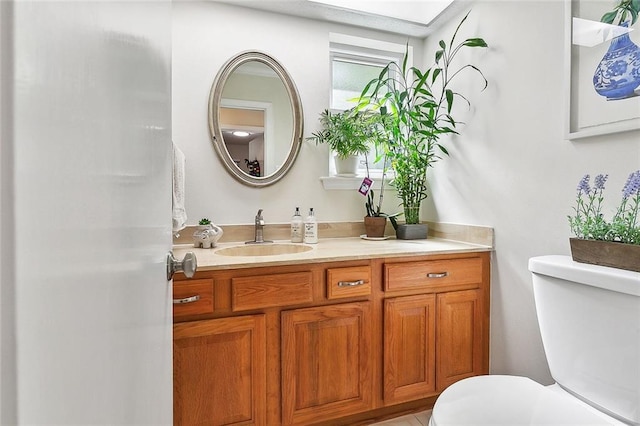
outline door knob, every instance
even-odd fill
[[[171,251],[167,255],[167,281],[171,280],[176,272],[183,272],[187,278],[192,278],[197,268],[197,260],[195,254],[192,252],[187,252],[184,257],[182,261],[176,259]]]

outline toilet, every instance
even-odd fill
[[[451,385],[440,395],[433,408],[430,426],[474,425],[640,425],[640,273],[574,262],[569,256],[542,256],[529,259],[539,325],[546,356],[555,384],[544,386],[528,378],[515,376],[491,375],[468,378]]]

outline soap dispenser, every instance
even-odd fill
[[[296,243],[303,243],[303,232],[304,225],[302,217],[300,213],[299,207],[296,207],[295,212],[292,218],[291,225],[291,242]]]
[[[317,222],[314,213],[313,208],[310,208],[309,214],[304,223],[304,243],[314,244],[318,242],[318,237]]]

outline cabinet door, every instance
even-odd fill
[[[437,379],[437,390],[441,391],[453,383],[464,378],[485,373],[483,369],[482,336],[482,313],[481,290],[469,290],[438,294],[437,298],[438,320],[437,333],[437,356],[438,362],[436,375]]]
[[[385,299],[384,306],[384,400],[386,405],[393,404],[423,398],[435,392],[435,338],[436,302],[435,295],[420,295]]]
[[[367,410],[372,408],[372,347],[371,302],[360,302],[293,310],[282,313],[282,410],[283,424],[308,424],[319,421],[340,417]]]
[[[265,320],[264,315],[247,316],[181,323],[174,325],[174,424],[179,425],[265,425],[266,388],[265,386],[266,362]]]

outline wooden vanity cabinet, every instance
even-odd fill
[[[174,281],[174,299],[194,301],[174,305],[174,421],[176,425],[340,425],[365,424],[365,420],[430,407],[439,393],[453,382],[472,375],[488,373],[489,252],[418,256],[198,272],[191,281],[178,274]]]
[[[306,425],[369,410],[373,407],[372,368],[373,305],[371,268],[370,261],[361,261],[198,272],[192,281],[177,273],[174,283],[174,422],[178,425],[270,425],[289,424]]]
[[[384,399],[386,404],[400,403],[439,393],[458,380],[477,375],[488,374],[489,304],[489,258],[487,254],[466,258],[384,263],[386,297],[384,303]]]

